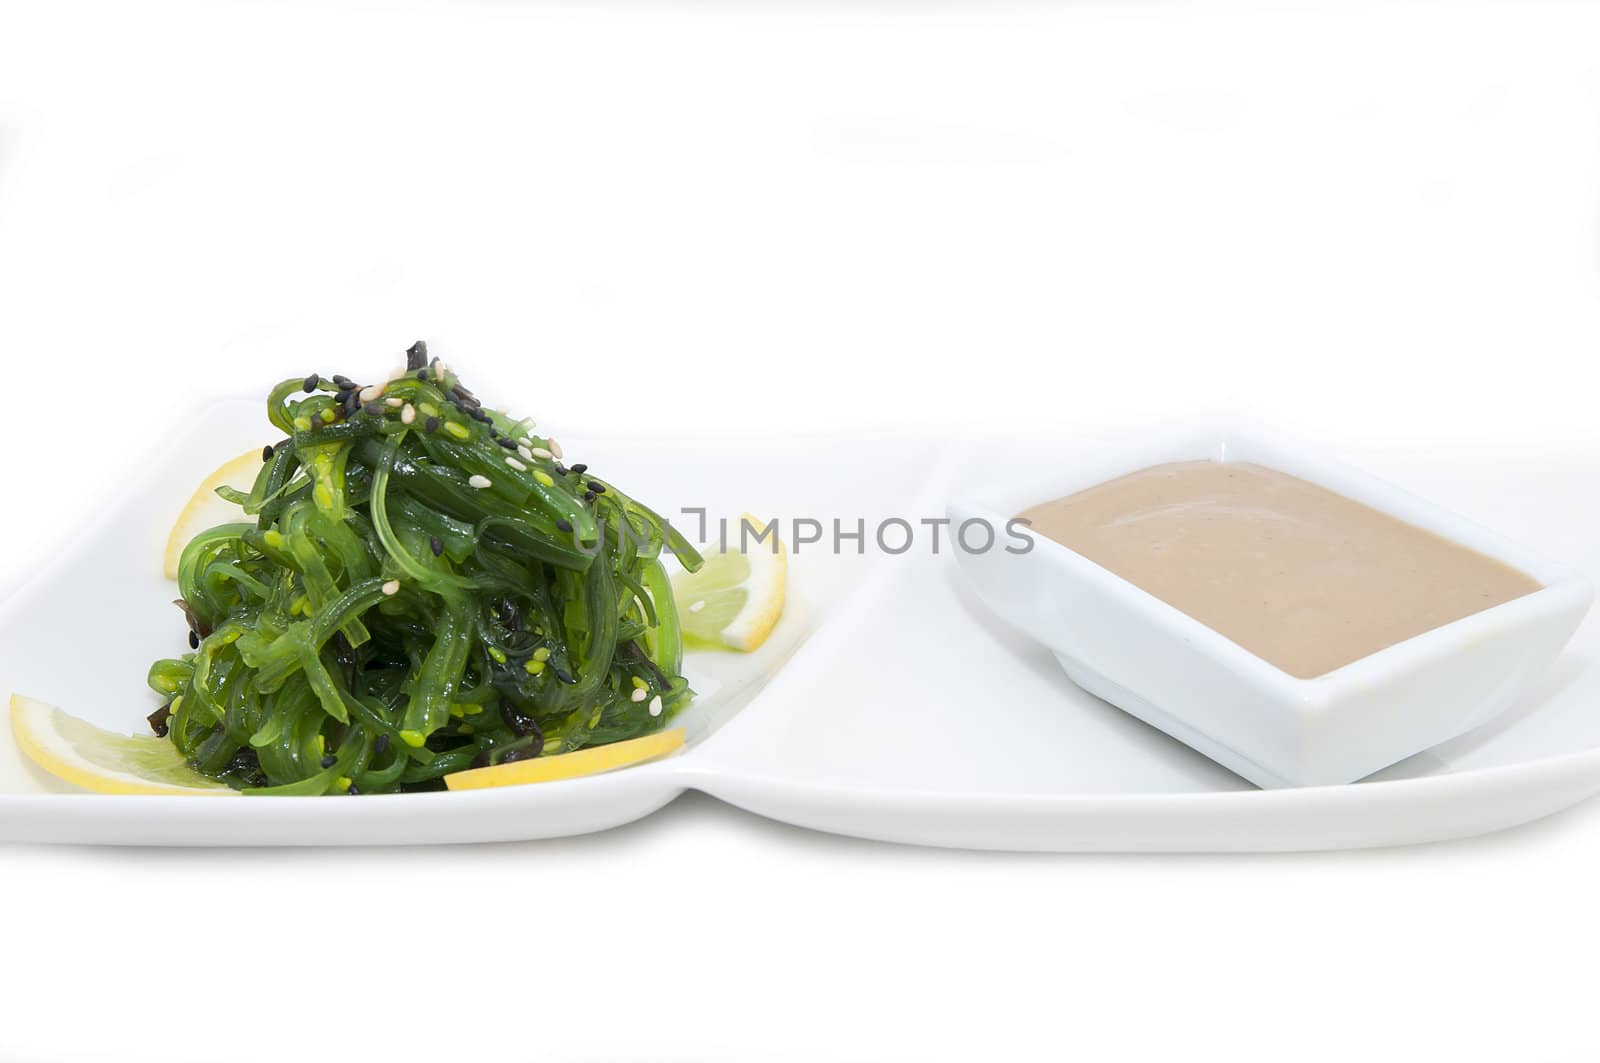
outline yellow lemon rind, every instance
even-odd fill
[[[481,768],[469,769],[443,776],[447,789],[457,791],[573,779],[616,770],[659,758],[677,751],[684,745],[684,732],[681,727],[636,738],[580,750]]]

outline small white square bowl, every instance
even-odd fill
[[[955,551],[959,563],[989,608],[1052,650],[1073,682],[1192,747],[1262,788],[1349,783],[1480,726],[1507,708],[1529,680],[1548,666],[1570,638],[1589,607],[1593,593],[1584,577],[1443,509],[1354,469],[1248,431],[1200,429],[1151,439],[1081,460],[1064,458],[1061,472],[1042,482],[998,486],[947,508],[955,527],[972,518],[987,521],[999,532],[995,548],[982,552]],[[1004,527],[1023,509],[1153,465],[1190,459],[1256,463],[1310,481],[1513,566],[1542,584],[1541,590],[1434,629],[1314,678],[1295,678],[1203,624],[1063,545],[1023,530],[1032,547],[1027,553],[1007,553]]]

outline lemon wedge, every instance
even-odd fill
[[[212,472],[196,489],[183,508],[169,534],[164,555],[164,571],[167,579],[177,579],[183,550],[196,535],[217,526],[246,519],[239,506],[222,498],[216,492],[219,487],[228,486],[246,492],[252,489],[262,463],[261,450],[248,452],[230,460]]]
[[[479,789],[568,779],[610,771],[662,757],[680,748],[684,743],[684,730],[678,728],[636,738],[580,750],[452,773],[444,776],[446,787],[451,790]]]
[[[11,727],[18,747],[40,768],[63,781],[97,792],[111,794],[232,795],[237,792],[192,770],[172,742],[154,735],[121,735],[105,730],[43,702],[14,694],[10,702]]]
[[[673,589],[683,632],[692,639],[744,652],[756,651],[766,640],[782,615],[786,593],[788,553],[775,531],[769,538],[756,539],[768,533],[759,520],[746,512],[741,522],[753,530],[741,536],[741,527],[729,530],[727,548],[706,555],[705,564],[696,573],[681,573],[673,578]]]

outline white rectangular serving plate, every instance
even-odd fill
[[[561,433],[568,454],[597,466],[664,513],[689,505],[728,515],[867,523],[865,554],[804,547],[791,561],[789,605],[770,643],[755,655],[693,653],[686,668],[702,695],[682,719],[690,741],[680,756],[597,777],[484,791],[342,798],[214,799],[72,793],[28,764],[0,734],[0,841],[142,845],[298,845],[413,844],[533,839],[603,830],[648,814],[691,787],[771,818],[841,834],[942,846],[1069,851],[1320,849],[1420,842],[1483,833],[1540,817],[1600,792],[1600,680],[1587,665],[1600,647],[1600,629],[1591,617],[1547,675],[1497,721],[1357,784],[1262,791],[1151,727],[1077,688],[1046,650],[1003,626],[967,592],[944,542],[891,557],[875,551],[870,530],[880,518],[939,519],[949,497],[1005,468],[1009,477],[1041,476],[1076,451],[1087,464],[1106,448],[1088,440],[963,440],[964,471],[937,442],[888,438],[671,440],[586,436]],[[107,727],[136,732],[156,703],[143,684],[149,661],[181,650],[185,630],[160,569],[161,544],[176,509],[207,470],[268,437],[258,403],[223,402],[205,412],[120,504],[0,607],[0,695],[20,690]],[[1600,504],[1571,485],[1600,481],[1600,456],[1443,456],[1379,451],[1356,463],[1592,575],[1600,571]]]
[[[1508,708],[1554,659],[1586,613],[1593,592],[1581,574],[1388,483],[1294,445],[1234,426],[1219,424],[1142,438],[1091,461],[1068,460],[1041,481],[1000,478],[983,491],[951,502],[952,522],[982,521],[1000,528],[1023,510],[1153,466],[1174,462],[1254,463],[1313,483],[1521,570],[1543,586],[1537,591],[1427,631],[1313,678],[1295,678],[1162,600],[1087,558],[1031,531],[1021,531],[1031,550],[964,552],[957,557],[980,597],[999,615],[1050,648],[1073,681],[1263,787],[1350,783],[1474,729]]]

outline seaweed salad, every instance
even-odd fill
[[[565,465],[559,444],[480,402],[420,341],[407,352],[406,367],[386,383],[364,386],[343,376],[294,378],[276,386],[267,400],[267,417],[284,438],[266,447],[252,490],[220,489],[252,519],[203,531],[186,545],[180,566],[181,607],[188,621],[190,652],[152,665],[148,684],[167,701],[149,720],[201,773],[248,792],[285,795],[368,794],[434,789],[452,772],[610,743],[659,731],[692,697],[681,671],[683,641],[662,554],[672,553],[692,571],[701,557],[668,522],[580,464]]]

